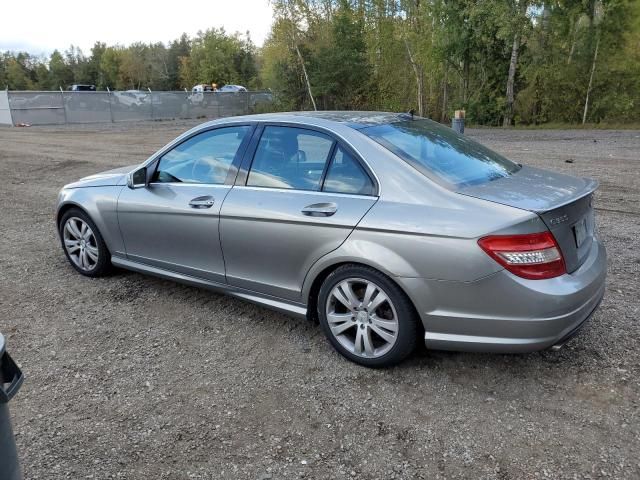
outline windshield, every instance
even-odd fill
[[[519,170],[520,166],[472,140],[457,134],[452,130],[435,122],[423,118],[364,128],[360,131],[403,159],[430,178],[440,179],[456,187],[480,184],[508,176]]]

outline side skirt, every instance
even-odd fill
[[[197,287],[202,288],[229,295],[293,316],[297,318],[307,318],[307,309],[305,305],[284,301],[280,299],[229,285],[210,281],[182,274],[136,262],[117,256],[112,256],[111,261],[114,266],[140,273],[147,274]]]

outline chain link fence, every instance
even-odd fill
[[[72,91],[0,91],[0,124],[15,125],[44,125],[98,123],[155,120],[214,118],[269,111],[273,101],[272,93],[263,91],[241,92],[196,92],[174,91],[146,91],[131,90],[110,92]]]

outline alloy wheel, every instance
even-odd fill
[[[64,245],[69,257],[76,266],[82,270],[87,271],[93,270],[97,265],[99,258],[99,252],[96,237],[90,226],[83,220],[77,217],[71,217],[66,222],[63,231],[63,237]]]
[[[383,356],[393,347],[398,337],[399,323],[395,307],[388,296],[381,287],[368,280],[356,278],[348,278],[335,285],[328,296],[326,307],[326,316],[329,328],[332,334],[339,343],[351,353],[364,358],[377,358]]]

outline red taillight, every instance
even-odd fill
[[[550,231],[540,233],[516,235],[498,235],[484,237],[478,240],[479,246],[495,260],[513,274],[529,279],[546,279],[555,277],[566,273],[564,261],[559,247]]]

